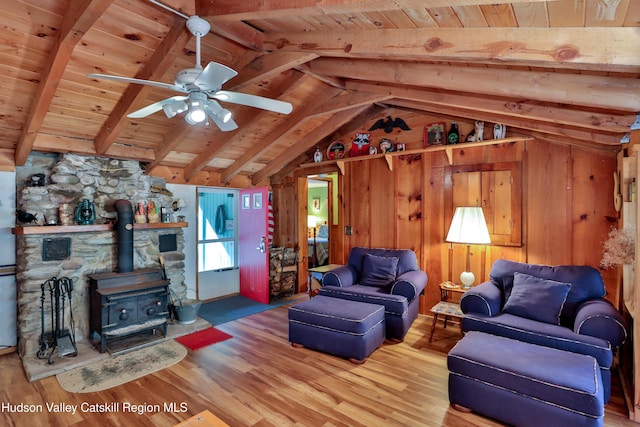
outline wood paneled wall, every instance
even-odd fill
[[[502,258],[518,261],[553,265],[566,264],[585,264],[598,268],[602,255],[602,245],[617,218],[613,203],[613,173],[616,169],[616,154],[551,143],[538,140],[527,141],[455,150],[452,159],[453,165],[522,161],[522,247],[488,246],[484,258],[481,246],[472,246],[472,269],[476,276],[476,283],[487,278],[493,261]],[[339,263],[346,262],[350,247],[359,246],[414,249],[420,264],[429,276],[429,285],[421,303],[421,312],[426,313],[439,298],[438,283],[449,278],[457,280],[465,265],[465,245],[449,245],[445,239],[452,213],[451,188],[451,168],[443,151],[393,157],[392,171],[383,158],[346,162],[345,173],[339,183],[342,208],[339,230],[351,225],[354,234],[343,236],[342,258],[332,260]],[[287,212],[291,212],[295,193],[293,186],[281,185],[273,190],[277,192],[276,205],[280,201]],[[278,221],[276,232],[280,239],[289,243],[296,234],[292,218]],[[618,304],[618,286],[615,272],[602,270],[611,302]],[[282,213],[279,206],[275,212]]]

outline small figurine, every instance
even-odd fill
[[[313,158],[315,163],[322,162],[323,158],[323,155],[318,146],[314,154]]]
[[[475,121],[475,140],[476,142],[483,141],[484,125],[484,121]]]
[[[142,201],[139,201],[136,206],[136,208],[134,218],[135,222],[140,224],[141,223],[146,223],[147,221],[147,217],[146,217],[144,205]]]
[[[370,139],[371,133],[356,133],[356,137],[353,139],[353,143],[348,153],[350,157],[360,156],[361,155],[365,155],[369,153]]]
[[[383,153],[392,152],[394,147],[393,142],[386,138],[384,138],[380,140],[379,147],[381,152]]]
[[[160,221],[160,214],[156,205],[154,201],[149,201],[148,203],[147,210],[147,214],[148,222],[151,223],[159,223]]]

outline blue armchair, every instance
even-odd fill
[[[428,281],[427,275],[418,265],[415,252],[411,250],[393,249],[379,249],[359,247],[353,247],[349,255],[348,264],[333,270],[325,275],[323,279],[323,286],[319,291],[320,295],[363,302],[385,306],[385,318],[386,338],[395,341],[402,341],[412,323],[417,317],[419,309],[419,295],[423,293]]]
[[[539,345],[592,356],[597,360],[602,374],[605,402],[610,398],[610,368],[613,361],[613,350],[624,342],[627,336],[627,327],[622,317],[611,303],[604,299],[606,293],[601,274],[595,268],[588,266],[551,266],[522,263],[499,259],[493,265],[489,276],[490,280],[467,291],[461,299],[460,307],[465,315],[462,322],[463,331],[478,331]]]

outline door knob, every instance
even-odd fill
[[[262,237],[261,238],[260,243],[258,247],[255,248],[261,252],[261,253],[265,253],[266,251],[266,240],[264,236]]]

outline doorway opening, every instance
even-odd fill
[[[314,176],[308,178],[307,183],[308,189],[307,196],[307,210],[308,214],[307,218],[308,238],[308,267],[312,268],[330,263],[330,226],[333,222],[332,201],[330,194],[331,184],[332,180],[330,178]]]
[[[197,289],[197,299],[204,301],[238,294],[240,289],[237,222],[238,191],[234,190],[199,187],[197,191],[197,234],[198,238],[197,249],[198,282]]]

